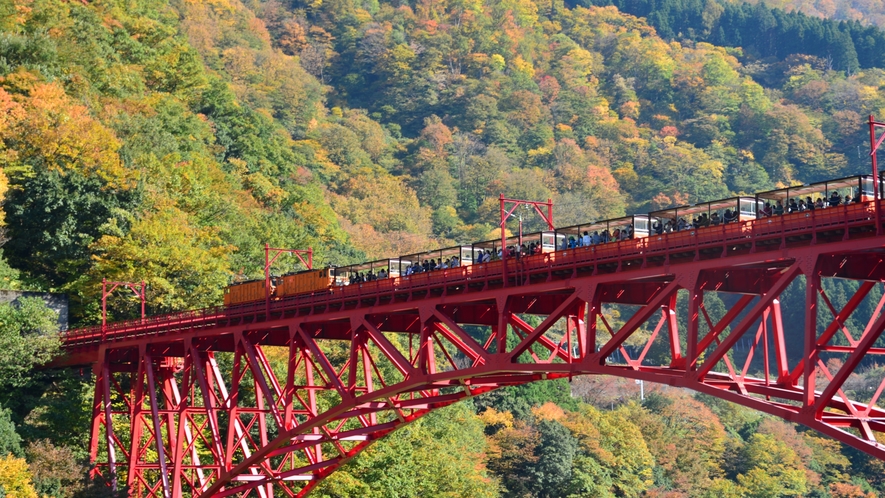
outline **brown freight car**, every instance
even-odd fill
[[[330,268],[326,268],[315,270],[307,270],[288,274],[278,278],[278,284],[274,296],[278,298],[323,290],[328,290],[334,283],[334,277]]]
[[[226,288],[224,292],[224,306],[235,305],[250,302],[265,300],[265,281],[262,279],[238,283],[235,283]],[[270,291],[272,296],[274,292],[274,287],[272,283]]]

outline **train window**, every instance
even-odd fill
[[[863,196],[868,196],[872,198],[875,194],[874,189],[874,183],[872,178],[866,177],[861,179],[862,193]]]
[[[756,199],[740,199],[740,214],[746,216],[756,216]]]
[[[634,231],[646,233],[648,232],[648,218],[634,217]]]

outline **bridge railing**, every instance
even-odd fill
[[[828,229],[847,229],[855,225],[869,223],[875,216],[873,201],[771,217],[631,239],[610,243],[561,250],[540,255],[508,260],[508,268],[518,272],[537,272],[588,264],[620,263],[625,260],[746,242],[758,239],[781,237],[804,232],[819,233]],[[271,312],[276,313],[300,306],[314,306],[344,299],[356,299],[374,297],[385,293],[414,291],[450,283],[468,284],[475,280],[483,280],[502,275],[503,262],[499,260],[490,262],[339,287],[333,287],[331,291],[289,297],[272,303]],[[217,306],[117,322],[103,326],[95,326],[68,330],[61,335],[62,342],[69,347],[157,333],[160,328],[164,334],[178,329],[209,325],[220,319],[227,319],[265,314],[266,310],[264,300],[255,303],[225,307]]]

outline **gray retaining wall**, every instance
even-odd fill
[[[4,290],[0,290],[0,303],[6,303],[15,302],[22,297],[37,297],[42,299],[46,304],[50,308],[58,313],[58,321],[60,330],[66,330],[68,327],[68,317],[69,309],[68,296],[64,294],[47,293],[24,291]]]

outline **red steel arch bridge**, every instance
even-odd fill
[[[877,458],[885,459],[885,409],[879,406],[885,379],[866,401],[850,400],[842,389],[850,375],[876,355],[885,354],[885,291],[885,250],[880,201],[864,202],[558,251],[352,285],[327,292],[152,317],[66,332],[63,338],[66,353],[54,366],[92,366],[95,382],[90,450],[96,470],[136,496],[302,496],[374,441],[429,412],[503,386],[589,374],[612,375],[668,384],[709,394],[807,426]],[[787,344],[780,299],[791,284],[804,287],[803,344]],[[837,307],[824,288],[828,279],[856,280],[856,292]],[[725,309],[714,313],[704,304],[712,294],[724,297]],[[869,118],[873,151],[884,141],[873,132],[883,125]],[[877,303],[871,314],[858,311],[871,300]],[[848,321],[866,325],[852,331]]]
[[[885,238],[877,224],[875,200],[831,208],[560,251],[509,261],[506,275],[500,261],[348,286],[333,293],[303,296],[236,307],[206,309],[70,331],[63,339],[68,354],[58,365],[93,365],[95,384],[91,453],[99,472],[127,484],[134,496],[302,496],[374,441],[433,410],[502,386],[587,374],[614,375],[668,384],[709,394],[807,426],[878,458],[885,458],[885,446],[876,441],[885,431],[885,412],[878,404],[885,382],[866,403],[846,398],[842,385],[868,355],[884,354],[885,296],[862,330],[849,330],[846,321],[885,279]],[[801,355],[787,355],[779,297],[790,284],[805,281],[804,342]],[[821,283],[827,279],[857,280],[858,290],[840,309],[834,306]],[[712,317],[704,303],[711,293],[731,296],[723,316]],[[758,376],[749,375],[753,360],[764,359]],[[687,295],[687,306],[676,306],[679,293]],[[828,320],[818,320],[818,309],[826,309]],[[838,368],[826,359],[841,358]],[[610,316],[616,304],[621,317]]]

